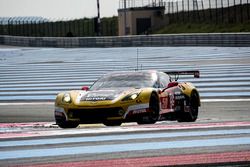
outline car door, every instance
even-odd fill
[[[167,74],[161,72],[160,71],[158,75],[159,79],[159,83],[160,91],[159,89],[160,106],[160,114],[162,114],[170,112],[174,112],[174,90],[173,92],[172,88],[168,88],[169,82],[170,82],[169,77]]]

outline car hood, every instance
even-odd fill
[[[78,99],[81,101],[104,101],[108,100],[112,101],[118,98],[122,98],[128,94],[138,91],[138,89],[132,88],[113,88],[111,89],[104,89],[98,90],[88,91],[84,93],[80,93]]]

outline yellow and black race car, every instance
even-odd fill
[[[177,82],[179,75],[194,75],[194,77],[199,77],[199,71],[175,71],[171,72],[147,71],[125,71],[121,72],[115,72],[104,75],[93,84],[90,88],[84,86],[82,90],[71,90],[73,91],[59,93],[55,101],[55,119],[60,128],[74,128],[83,123],[102,123],[107,126],[118,126],[125,122],[136,122],[139,124],[152,124],[157,121],[166,120],[176,120],[180,122],[191,122],[196,121],[198,114],[198,109],[200,105],[200,98],[197,89],[190,83],[185,82],[181,84]],[[175,75],[175,80],[172,80],[171,76]]]

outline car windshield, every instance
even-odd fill
[[[106,75],[104,76],[94,83],[90,89],[93,90],[103,89],[107,88],[120,87],[129,87],[138,88],[149,87],[153,87],[157,80],[157,76],[155,73],[143,72],[131,72],[127,73],[118,73]]]

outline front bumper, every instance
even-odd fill
[[[67,121],[78,121],[82,123],[101,123],[106,120],[122,120],[130,119],[141,114],[148,112],[149,104],[147,103],[145,104],[138,104],[114,107],[99,107],[97,108],[93,107],[89,108],[83,107],[71,107],[67,108],[67,106],[62,107],[58,107],[58,105],[55,109],[55,116],[56,120],[59,120],[64,119]]]

